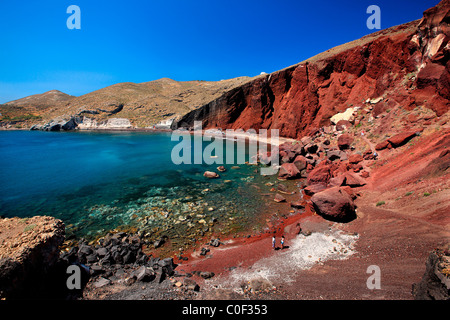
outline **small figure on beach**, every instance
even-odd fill
[[[282,249],[286,248],[284,246],[285,239],[284,234],[281,238],[281,249]]]
[[[297,223],[296,225],[297,231],[298,229],[297,234],[300,234],[302,231],[302,227],[301,229],[300,223]]]
[[[274,235],[272,238],[272,246],[275,251],[276,248],[276,239]]]

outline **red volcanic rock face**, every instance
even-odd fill
[[[425,12],[423,20],[412,22],[375,33],[349,44],[332,49],[328,52],[312,58],[305,62],[256,79],[230,91],[211,103],[189,113],[179,121],[177,125],[192,126],[194,120],[202,120],[204,128],[219,127],[223,129],[278,129],[281,137],[300,138],[328,124],[330,117],[339,112],[343,112],[350,106],[362,106],[365,100],[385,96],[389,96],[389,101],[375,104],[374,115],[388,108],[400,106],[409,110],[417,106],[424,106],[433,110],[439,116],[449,110],[450,100],[450,69],[448,44],[449,34],[448,30],[449,0],[444,0],[436,7]]]

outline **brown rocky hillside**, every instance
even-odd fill
[[[105,120],[111,117],[128,118],[134,126],[140,127],[151,126],[160,121],[165,119],[183,115],[188,112],[202,106],[219,97],[229,90],[254,79],[249,77],[239,77],[232,79],[217,81],[189,81],[181,82],[166,78],[143,83],[136,83],[126,82],[117,84],[77,97],[70,96],[59,91],[55,90],[9,102],[0,107],[1,116],[0,120],[4,126],[30,127],[37,123],[43,124],[55,119],[64,119],[68,120],[75,115],[83,115],[96,120]]]

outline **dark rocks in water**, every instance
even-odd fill
[[[278,183],[277,187],[277,191],[285,194],[293,194],[296,192],[291,192],[289,191],[287,186],[281,183]]]
[[[62,125],[60,129],[65,130],[63,131],[75,130],[80,122],[82,121],[80,117],[72,117],[71,119],[64,124]]]
[[[59,131],[63,130],[66,131],[75,130],[82,121],[81,117],[77,116],[73,116],[75,117],[72,117],[68,120],[53,120],[43,125],[34,125],[29,129],[32,130],[53,131]]]

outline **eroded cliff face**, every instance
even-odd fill
[[[43,299],[56,296],[60,291],[60,285],[65,285],[65,281],[60,281],[55,284],[55,278],[62,275],[65,276],[65,268],[61,272],[58,268],[59,250],[64,240],[65,232],[65,227],[62,221],[48,216],[36,216],[29,218],[0,218],[0,299],[6,299],[39,298]]]
[[[400,106],[409,110],[417,106],[424,106],[432,110],[439,116],[449,110],[450,91],[448,29],[450,1],[444,0],[439,5],[424,12],[422,19],[378,32],[330,50],[296,65],[257,79],[234,89],[208,104],[185,115],[173,127],[192,127],[194,121],[202,121],[203,128],[242,129],[278,129],[281,137],[299,138],[329,123],[330,117],[351,107],[361,106],[368,99],[380,99],[373,109],[374,116],[390,108]]]

